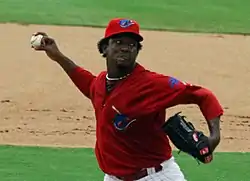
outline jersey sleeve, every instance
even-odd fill
[[[160,109],[172,107],[177,105],[186,104],[194,104],[198,105],[202,113],[206,120],[210,120],[214,118],[223,114],[223,109],[215,95],[208,89],[206,88],[188,83],[183,82],[173,77],[165,76],[156,76],[158,77],[154,79],[154,85],[155,93],[157,101],[152,101],[155,103],[155,107],[156,109]]]
[[[96,77],[93,74],[86,70],[78,66],[73,71],[69,73],[69,76],[75,85],[87,98],[91,99],[91,88],[92,84]]]

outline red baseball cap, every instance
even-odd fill
[[[143,37],[140,34],[140,27],[138,23],[134,20],[121,18],[113,18],[115,19],[111,19],[106,28],[104,38],[103,38],[99,41],[98,46],[100,53],[102,53],[102,52],[101,48],[103,43],[104,43],[110,38],[116,35],[123,34],[129,34],[139,42],[143,41]]]

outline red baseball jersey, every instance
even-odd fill
[[[223,114],[223,110],[217,99],[211,91],[202,87],[185,83],[172,77],[149,71],[139,64],[137,64],[133,72],[124,80],[120,80],[115,86],[114,90],[110,94],[106,90],[106,71],[101,72],[98,76],[95,76],[88,71],[78,67],[70,74],[70,78],[83,94],[90,99],[95,111],[96,121],[96,143],[95,152],[99,165],[103,172],[109,174],[117,176],[124,176],[141,170],[142,168],[155,166],[168,159],[172,156],[172,151],[167,137],[161,128],[166,119],[165,117],[167,108],[182,104],[197,104],[205,118],[209,120]]]

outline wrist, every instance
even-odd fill
[[[210,139],[214,141],[213,142],[218,144],[220,141],[220,136],[216,135],[210,135]]]
[[[208,138],[209,140],[210,148],[213,152],[218,145],[219,145],[220,141],[220,137],[218,136],[213,136],[213,135]]]
[[[217,117],[213,119],[208,121],[208,126],[210,134],[210,138],[216,141],[220,141],[220,117]]]

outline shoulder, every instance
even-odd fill
[[[105,77],[107,73],[107,71],[102,71],[96,76],[99,77]]]
[[[160,73],[159,73],[152,71],[146,69],[145,76],[148,82],[149,80],[153,86],[157,89],[177,89],[185,87],[187,84],[187,83],[176,77],[171,75],[167,75]]]
[[[105,79],[107,72],[108,71],[101,71],[98,75],[97,73],[96,80],[97,81],[101,81],[99,80]]]
[[[105,82],[106,72],[107,71],[103,71],[98,74],[96,76],[92,84],[92,88],[97,87],[95,86],[99,87],[97,86],[103,86],[101,85]]]

